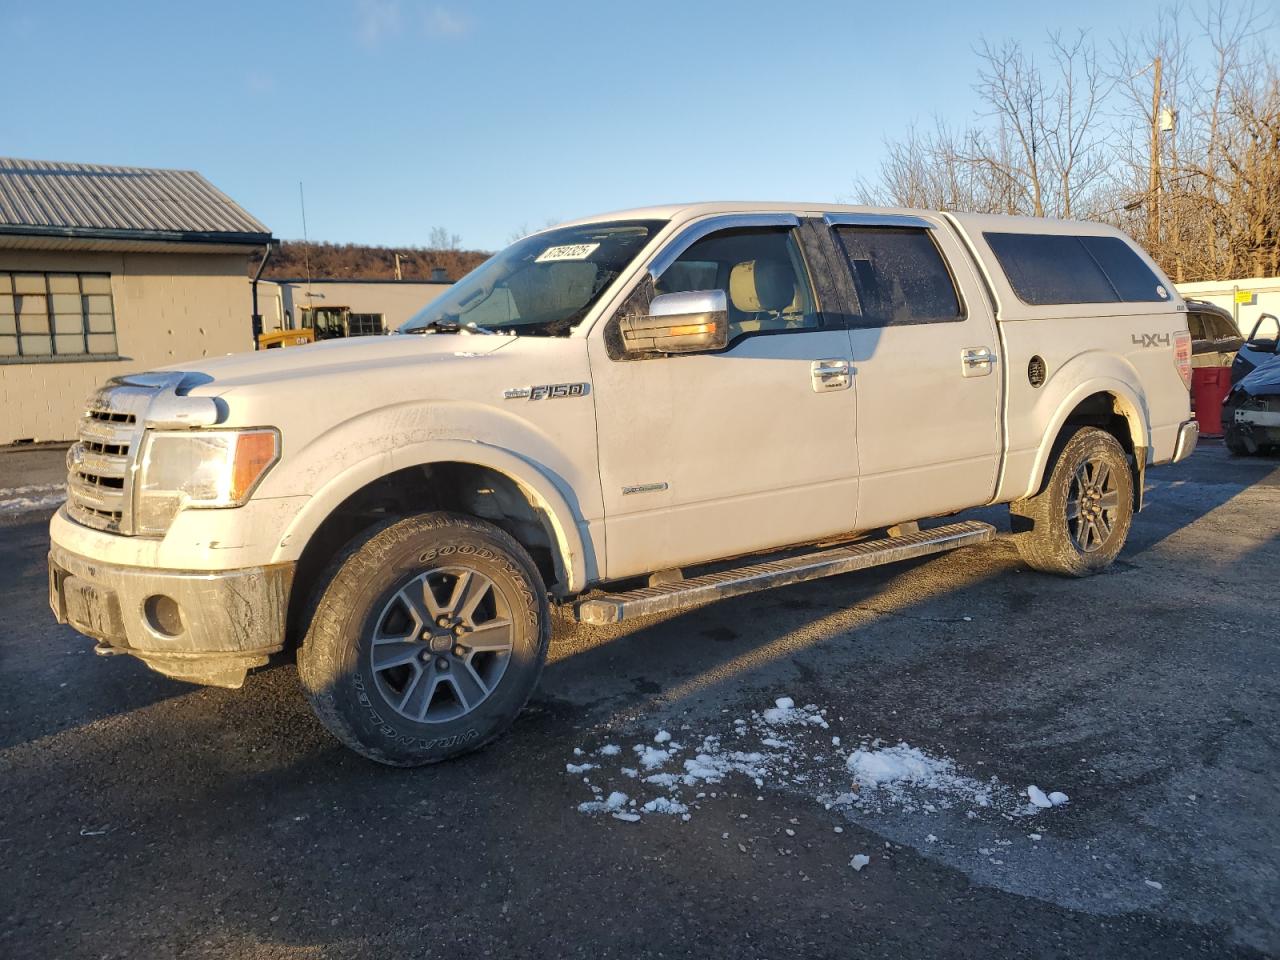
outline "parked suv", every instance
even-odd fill
[[[1123,234],[1101,224],[814,205],[735,203],[656,207],[579,220],[526,237],[485,262],[393,335],[206,360],[114,380],[91,397],[69,460],[69,501],[51,521],[50,600],[58,619],[97,639],[99,652],[132,654],[170,677],[234,687],[273,655],[296,656],[302,685],[322,723],[350,748],[384,764],[411,765],[441,760],[489,742],[511,723],[536,684],[548,647],[552,605],[587,623],[608,623],[985,541],[994,529],[976,521],[918,524],[988,504],[1010,504],[1015,542],[1032,568],[1081,577],[1106,567],[1123,547],[1148,467],[1188,457],[1198,438],[1187,400],[1192,358],[1185,304],[1151,260]]]
[[[1230,312],[1223,308],[1207,301],[1186,300],[1188,325],[1192,340],[1192,368],[1231,366],[1245,341]]]

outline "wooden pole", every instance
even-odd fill
[[[1154,61],[1153,102],[1151,121],[1151,139],[1149,173],[1147,242],[1148,251],[1154,250],[1157,245],[1159,234],[1160,200],[1160,114],[1162,75],[1162,60],[1158,56]]]

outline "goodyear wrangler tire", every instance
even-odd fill
[[[1112,563],[1124,545],[1131,525],[1133,512],[1133,476],[1126,453],[1114,436],[1098,428],[1079,428],[1059,445],[1047,480],[1037,495],[1010,504],[1015,543],[1025,563],[1039,571],[1079,577],[1096,573]]]
[[[320,597],[298,657],[300,680],[318,718],[345,745],[373,761],[396,766],[414,766],[442,761],[486,745],[510,726],[537,684],[550,639],[549,606],[540,576],[528,553],[502,529],[476,519],[447,513],[430,513],[393,522],[352,545],[335,563],[336,569]]]

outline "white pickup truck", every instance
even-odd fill
[[[321,721],[349,747],[379,762],[408,766],[441,760],[488,743],[512,722],[535,686],[548,649],[552,605],[586,623],[608,623],[981,542],[995,533],[985,522],[917,523],[988,504],[1010,504],[1015,542],[1032,568],[1079,576],[1109,565],[1125,542],[1147,467],[1187,458],[1198,440],[1189,412],[1190,340],[1184,302],[1153,262],[1127,236],[1100,224],[805,204],[720,203],[656,207],[579,220],[525,237],[480,266],[393,335],[206,360],[114,380],[91,397],[69,456],[69,500],[51,521],[50,598],[57,619],[98,640],[98,652],[132,654],[167,676],[233,687],[275,655],[296,656],[302,684]]]

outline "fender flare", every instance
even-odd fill
[[[1116,399],[1116,412],[1126,419],[1133,447],[1137,450],[1150,449],[1149,411],[1145,398],[1127,382],[1113,377],[1092,378],[1077,386],[1062,399],[1038,447],[1032,468],[1030,485],[1022,496],[1031,496],[1041,488],[1047,466],[1055,444],[1068,418],[1080,403],[1090,396],[1101,393],[1109,394]]]
[[[411,444],[370,456],[329,479],[305,504],[282,535],[275,549],[272,563],[296,561],[311,538],[332,512],[352,494],[378,479],[405,468],[448,462],[463,463],[491,469],[511,479],[546,518],[554,536],[553,557],[558,578],[568,594],[582,592],[589,578],[587,549],[581,534],[579,512],[572,507],[560,484],[534,463],[506,449],[476,441],[462,440],[431,440]]]

